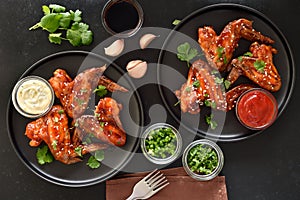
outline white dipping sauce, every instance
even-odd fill
[[[40,114],[46,111],[51,103],[52,99],[52,94],[51,90],[47,84],[40,80],[36,79],[31,79],[22,83],[19,87],[16,94],[16,99],[20,108],[24,111],[31,114]]]

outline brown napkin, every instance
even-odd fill
[[[182,167],[176,168],[161,170],[168,180],[170,184],[149,199],[154,200],[166,200],[170,199],[175,200],[180,200],[184,199],[193,200],[227,200],[227,194],[225,180],[225,176],[219,176],[209,181],[198,181],[188,176]],[[135,184],[150,172],[145,173],[139,173],[122,175],[115,178],[111,180],[106,181],[106,200],[124,200],[130,195]]]

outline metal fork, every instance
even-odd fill
[[[149,198],[168,185],[169,183],[165,176],[159,171],[156,169],[150,173],[136,184],[133,189],[133,190],[132,194],[125,200],[147,199]]]

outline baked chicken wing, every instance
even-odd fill
[[[203,27],[198,29],[198,42],[206,57],[206,58],[210,65],[221,72],[226,70],[228,65],[229,65],[234,51],[238,45],[238,41],[242,38],[246,39],[250,41],[259,41],[262,43],[273,43],[274,41],[268,37],[265,36],[253,29],[252,25],[252,21],[247,20],[242,18],[231,22],[227,25],[225,27],[218,37],[216,33],[212,27],[208,26]]]
[[[277,50],[267,45],[254,42],[250,47],[251,56],[240,56],[239,58],[233,59],[231,63],[232,67],[231,71],[227,78],[227,80],[233,83],[238,79],[238,77],[242,75],[247,77],[255,83],[261,87],[270,91],[274,92],[278,91],[281,87],[281,79],[279,74],[273,62],[273,53],[277,53]]]
[[[80,136],[82,139],[86,133],[92,134],[97,138],[104,142],[117,146],[121,146],[125,145],[126,141],[126,134],[122,126],[119,116],[120,111],[122,108],[121,104],[119,104],[113,99],[109,97],[105,97],[107,98],[100,99],[95,111],[95,116],[89,115],[84,115],[77,119],[76,123],[78,124],[77,129],[81,129]]]
[[[213,68],[209,67],[207,63],[201,60],[196,60],[190,68],[188,75],[187,82],[183,84],[180,90],[175,91],[175,94],[179,100],[182,112],[188,112],[192,114],[200,113],[200,106],[207,103],[220,110],[226,110],[227,103],[226,102],[225,92],[223,90],[221,83],[218,83],[216,76],[212,72]]]
[[[45,142],[48,146],[54,158],[59,161],[66,164],[70,164],[75,163],[81,161],[81,159],[75,151],[76,147],[81,149],[81,154],[83,155],[89,152],[107,148],[107,144],[93,144],[85,145],[81,143],[76,144],[72,142],[71,137],[70,130],[68,126],[68,118],[64,111],[62,106],[58,105],[54,105],[48,114],[28,124],[26,127],[25,135],[30,139],[29,145],[34,147],[39,146],[41,142]]]
[[[61,103],[65,109],[69,117],[73,118],[77,118],[81,116],[87,108],[90,97],[93,91],[99,83],[100,84],[106,86],[107,89],[112,92],[117,91],[127,92],[128,90],[102,75],[106,68],[107,67],[103,66],[104,67],[87,69],[76,76],[73,81],[64,69],[58,69],[54,72],[54,76],[50,78],[49,82],[54,90],[56,96],[59,98]]]

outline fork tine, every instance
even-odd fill
[[[160,182],[156,182],[154,186],[153,184],[153,189],[159,188],[159,187],[168,182],[168,180],[166,179],[161,179]]]
[[[151,185],[163,176],[163,174],[159,174],[158,176],[154,177],[151,178],[153,179],[149,179],[148,181],[145,181],[150,185]]]
[[[148,179],[151,175],[152,177],[152,173],[153,174],[158,170],[156,169],[151,172],[141,180],[145,180]]]
[[[159,175],[160,175],[161,172],[160,171],[156,171],[156,173],[151,175],[148,179],[145,180],[147,183],[154,179]]]
[[[169,185],[169,182],[166,183],[158,188],[157,188],[154,190],[153,191],[152,195],[156,194],[158,192],[164,188],[168,185]]]

